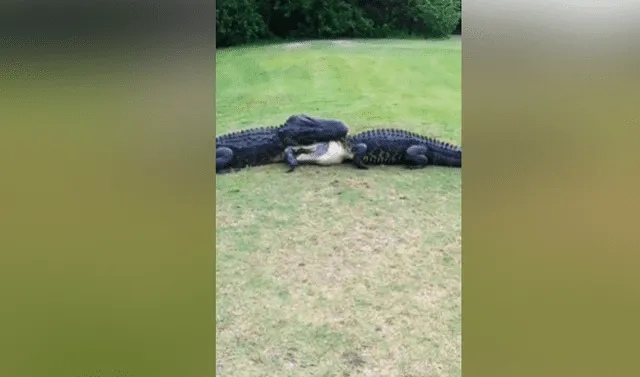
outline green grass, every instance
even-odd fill
[[[448,168],[406,169],[402,167],[373,167],[366,172],[347,165],[332,167],[304,166],[287,175],[283,164],[252,168],[216,178],[216,275],[217,363],[220,376],[444,376],[461,376],[461,170]],[[354,41],[342,45],[327,41],[218,50],[216,60],[217,134],[255,126],[281,124],[288,116],[300,113],[343,120],[355,132],[392,125],[458,144],[461,140],[461,44],[458,38],[446,41],[386,40]]]

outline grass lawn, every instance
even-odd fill
[[[461,169],[431,167],[415,171],[399,167],[374,167],[366,172],[346,165],[333,167],[301,166],[288,175],[284,164],[253,168],[216,178],[216,273],[217,367],[219,376],[345,376],[453,377],[461,375]],[[343,120],[353,133],[374,128],[395,126],[457,144],[461,143],[461,42],[459,38],[444,41],[388,40],[330,42],[323,41],[218,50],[216,60],[217,134],[262,125],[279,125],[290,115],[300,113]]]

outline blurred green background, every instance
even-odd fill
[[[465,152],[463,175],[463,375],[468,376],[572,376],[637,375],[638,367],[633,355],[636,350],[639,282],[635,267],[639,265],[637,219],[639,178],[636,172],[639,109],[637,105],[639,29],[634,19],[640,7],[631,3],[602,6],[594,1],[581,2],[582,7],[568,7],[564,2],[498,3],[473,1],[464,2],[463,59],[463,144]]]
[[[191,22],[192,31],[173,25],[179,19],[162,15],[152,29],[135,17],[136,10],[111,12],[84,7],[84,12],[63,4],[57,7],[2,8],[4,20],[20,16],[1,27],[7,31],[0,72],[0,253],[1,343],[0,376],[62,376],[214,376],[214,195],[212,174],[214,123],[214,45],[212,27]],[[199,26],[211,36],[194,34]],[[131,32],[131,39],[121,37]]]

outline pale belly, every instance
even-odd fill
[[[351,156],[342,143],[331,141],[326,148],[319,148],[316,152],[305,154],[300,154],[295,158],[300,162],[306,162],[324,166],[340,164],[346,159]]]

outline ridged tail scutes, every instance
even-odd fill
[[[429,141],[429,147],[432,152],[431,160],[433,164],[438,166],[455,167],[461,167],[462,163],[462,152],[461,148],[448,143],[442,142],[435,140]]]

